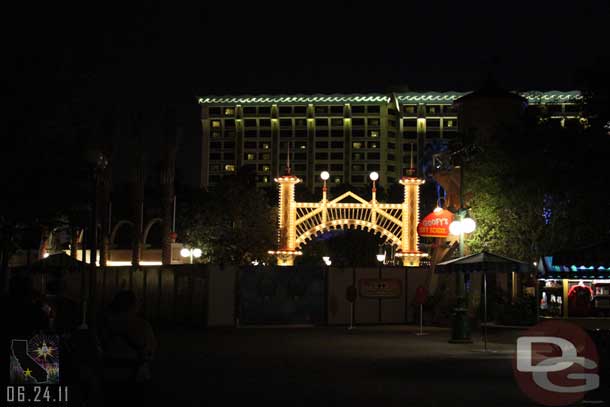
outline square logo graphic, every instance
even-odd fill
[[[59,350],[59,337],[55,335],[50,335],[38,334],[28,339],[12,339],[10,343],[10,384],[59,384],[59,363],[60,359]]]

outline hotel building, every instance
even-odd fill
[[[256,168],[258,186],[271,186],[275,177],[282,172],[289,150],[292,170],[311,190],[321,186],[320,172],[326,170],[331,174],[330,182],[363,186],[369,183],[368,174],[372,171],[379,171],[379,183],[384,186],[397,182],[413,159],[415,166],[423,159],[425,149],[430,145],[449,142],[458,136],[459,128],[458,113],[453,102],[469,92],[408,92],[388,95],[384,94],[241,96],[208,96],[199,98],[203,133],[200,175],[200,186],[204,188],[215,184],[224,176],[232,173],[242,166],[250,165]],[[581,95],[579,91],[564,92],[520,92],[527,101],[528,109],[535,110],[537,115],[563,126],[580,121]]]

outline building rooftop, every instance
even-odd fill
[[[377,94],[372,94],[321,94],[305,95],[301,94],[289,95],[263,95],[209,96],[199,97],[198,102],[202,104],[215,105],[238,104],[243,105],[254,105],[273,104],[284,105],[304,103],[345,103],[356,104],[389,103],[393,95]],[[407,92],[394,94],[399,103],[406,104],[451,104],[455,100],[473,92],[464,92],[448,91],[446,92]],[[526,98],[530,104],[574,103],[582,99],[581,91],[557,91],[539,91],[511,92]]]

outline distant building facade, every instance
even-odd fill
[[[363,186],[369,184],[368,175],[372,170],[380,173],[379,183],[384,186],[397,182],[412,162],[418,169],[428,146],[448,143],[457,137],[460,127],[458,112],[454,102],[469,92],[409,92],[387,95],[383,94],[243,96],[212,96],[199,98],[202,124],[202,143],[200,177],[200,186],[206,188],[219,182],[223,177],[248,164],[256,169],[258,186],[272,186],[274,177],[282,172],[288,150],[293,172],[312,190],[321,186],[320,171],[330,171],[330,182]],[[582,97],[579,91],[552,92],[525,92],[520,94],[535,113],[562,126],[579,121]]]

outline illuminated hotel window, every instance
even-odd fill
[[[296,148],[301,149],[303,150],[307,148],[307,143],[303,142],[297,142],[295,146]]]
[[[362,148],[362,143],[360,142],[353,142],[352,145],[353,149],[358,149]]]
[[[225,165],[225,171],[230,172],[235,172],[235,165],[230,164],[226,164],[228,165]]]
[[[245,159],[248,160],[254,160],[255,158],[255,154],[253,153],[249,153],[245,154]]]
[[[235,109],[230,107],[228,107],[224,109],[224,115],[227,116],[234,116],[235,112]]]
[[[375,130],[369,132],[369,136],[372,138],[377,138],[379,136],[379,132]]]
[[[404,111],[406,114],[413,115],[417,114],[417,105],[407,105],[404,107]]]
[[[374,149],[378,148],[378,146],[376,142],[369,142],[368,144],[368,148]]]
[[[262,178],[262,182],[264,183],[268,183],[269,181],[269,177],[265,176],[263,177]]]
[[[440,112],[440,106],[432,105],[428,105],[426,110],[427,114],[439,114]]]
[[[445,127],[454,127],[454,121],[452,120],[445,120],[444,123]]]
[[[270,148],[270,147],[269,143],[261,143],[260,145],[260,149],[261,148],[266,150]]]
[[[334,183],[341,183],[342,179],[341,177],[335,177],[334,179]]]
[[[268,165],[263,165],[262,167],[262,171],[265,172],[269,172],[270,170],[270,166]]]
[[[220,120],[215,120],[211,121],[211,127],[214,128],[219,128],[221,127],[221,123]]]

